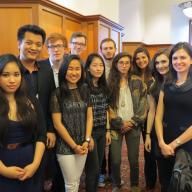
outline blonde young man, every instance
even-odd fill
[[[40,63],[51,66],[54,78],[55,86],[56,87],[60,86],[59,85],[58,77],[59,69],[60,67],[64,57],[67,53],[67,41],[66,37],[61,34],[57,33],[51,33],[47,38],[45,42],[48,52],[49,56],[50,57],[45,60],[40,61]],[[52,188],[52,192],[63,192],[65,191],[64,187],[64,183],[61,171],[55,155],[55,151],[53,150],[49,150],[47,157],[48,160],[46,166],[46,181],[45,188],[48,189]]]

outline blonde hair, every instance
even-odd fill
[[[45,42],[46,46],[47,46],[47,48],[49,43],[53,43],[58,40],[62,40],[64,47],[67,48],[67,40],[65,36],[61,34],[57,33],[52,33],[49,35],[48,36]]]

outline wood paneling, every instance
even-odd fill
[[[110,36],[110,27],[101,23],[100,25],[99,23],[99,47],[101,42],[104,38],[109,38]]]
[[[65,20],[64,26],[65,28],[65,34],[68,40],[69,40],[73,32],[77,31],[81,31],[82,30],[81,27],[81,22],[76,20],[74,20],[70,18],[67,17]]]
[[[172,45],[170,44],[150,44],[152,45],[145,44],[141,42],[123,42],[123,45],[122,50],[125,51],[126,51],[132,55],[134,54],[134,52],[138,47],[143,46],[147,48],[150,54],[151,59],[157,51],[158,50],[161,48],[168,48]]]
[[[111,31],[111,37],[116,43],[117,47],[117,51],[120,52],[121,51],[121,47],[119,41],[120,43],[120,36],[119,32],[113,29]]]
[[[28,7],[18,8],[20,7],[13,8],[1,7],[0,10],[0,35],[1,39],[0,48],[0,54],[1,54],[9,52],[9,53],[18,54],[17,41],[17,29],[24,24],[32,23],[32,7]]]
[[[50,33],[54,33],[54,32],[63,34],[63,15],[50,9],[49,9],[42,7],[41,6],[39,13],[39,26],[41,26],[46,32],[47,37]],[[44,47],[41,54],[41,58],[47,58],[48,56],[47,49],[44,45]]]
[[[121,41],[121,32],[124,28],[122,26],[100,15],[84,16],[71,10],[61,6],[48,0],[0,0],[0,21],[1,27],[0,32],[1,40],[0,49],[0,53],[11,52],[16,54],[18,53],[17,49],[16,36],[17,31],[20,26],[26,24],[35,24],[41,27],[46,30],[47,35],[53,32],[61,33],[65,35],[68,41],[69,41],[72,33],[76,31],[80,31],[84,32],[87,36],[87,48],[82,56],[85,61],[88,54],[92,52],[98,52],[101,40],[107,37],[113,38],[117,42],[118,51],[120,51],[122,46]],[[44,47],[41,57],[47,57],[47,51]],[[9,44],[7,43],[9,40]]]
[[[123,51],[127,52],[132,55],[133,55],[135,50],[136,50],[136,48],[142,45],[144,45],[140,42],[123,42],[122,52]]]

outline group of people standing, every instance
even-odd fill
[[[130,183],[132,192],[139,192],[139,153],[140,137],[142,133],[145,144],[145,169],[146,191],[154,191],[158,174],[162,192],[168,191],[171,176],[177,149],[182,148],[192,153],[192,131],[190,118],[192,109],[190,98],[192,91],[191,73],[192,55],[192,47],[187,43],[181,42],[173,46],[171,50],[165,49],[159,50],[150,61],[149,53],[146,48],[142,47],[137,48],[132,57],[129,53],[123,52],[116,54],[116,46],[115,41],[109,38],[103,39],[100,45],[101,54],[92,52],[84,63],[79,55],[86,49],[87,39],[82,32],[74,32],[70,40],[70,54],[67,50],[67,41],[63,35],[56,33],[51,34],[46,38],[45,30],[35,25],[25,25],[20,27],[17,34],[19,51],[18,58],[11,54],[0,55],[0,185],[0,189],[5,192],[19,192],[23,191],[34,192],[50,191],[57,192],[78,192],[82,171],[85,170],[85,187],[87,192],[98,192],[98,186],[105,186],[106,164],[109,164],[107,168],[114,192],[120,192],[124,183],[121,178],[121,157],[122,143],[124,136],[128,152],[128,158],[130,166]],[[49,58],[42,61],[37,60],[43,47],[44,41],[48,50]],[[105,154],[105,146],[109,146],[108,158]]]

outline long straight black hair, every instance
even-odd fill
[[[26,130],[35,132],[37,128],[37,118],[36,113],[33,106],[32,107],[32,102],[30,102],[30,100],[27,95],[25,81],[22,74],[22,68],[21,64],[17,58],[14,55],[10,54],[5,54],[0,56],[0,77],[2,74],[4,69],[8,63],[13,62],[17,65],[20,71],[21,75],[21,83],[19,87],[16,91],[14,95],[17,107],[17,115],[18,121],[20,121],[22,125],[26,127]],[[5,91],[0,86],[0,144],[3,145],[5,141],[5,137],[7,133],[9,126],[9,119],[8,114],[10,109],[8,100],[7,100]]]
[[[100,59],[103,65],[104,69],[102,76],[99,78],[98,83],[99,88],[101,88],[103,94],[107,95],[108,93],[107,83],[105,75],[105,64],[103,59],[100,55],[96,53],[93,53],[89,55],[86,61],[85,66],[86,77],[85,81],[88,85],[91,90],[95,89],[94,88],[93,81],[93,76],[91,74],[89,69],[91,64],[95,58],[96,58]]]

